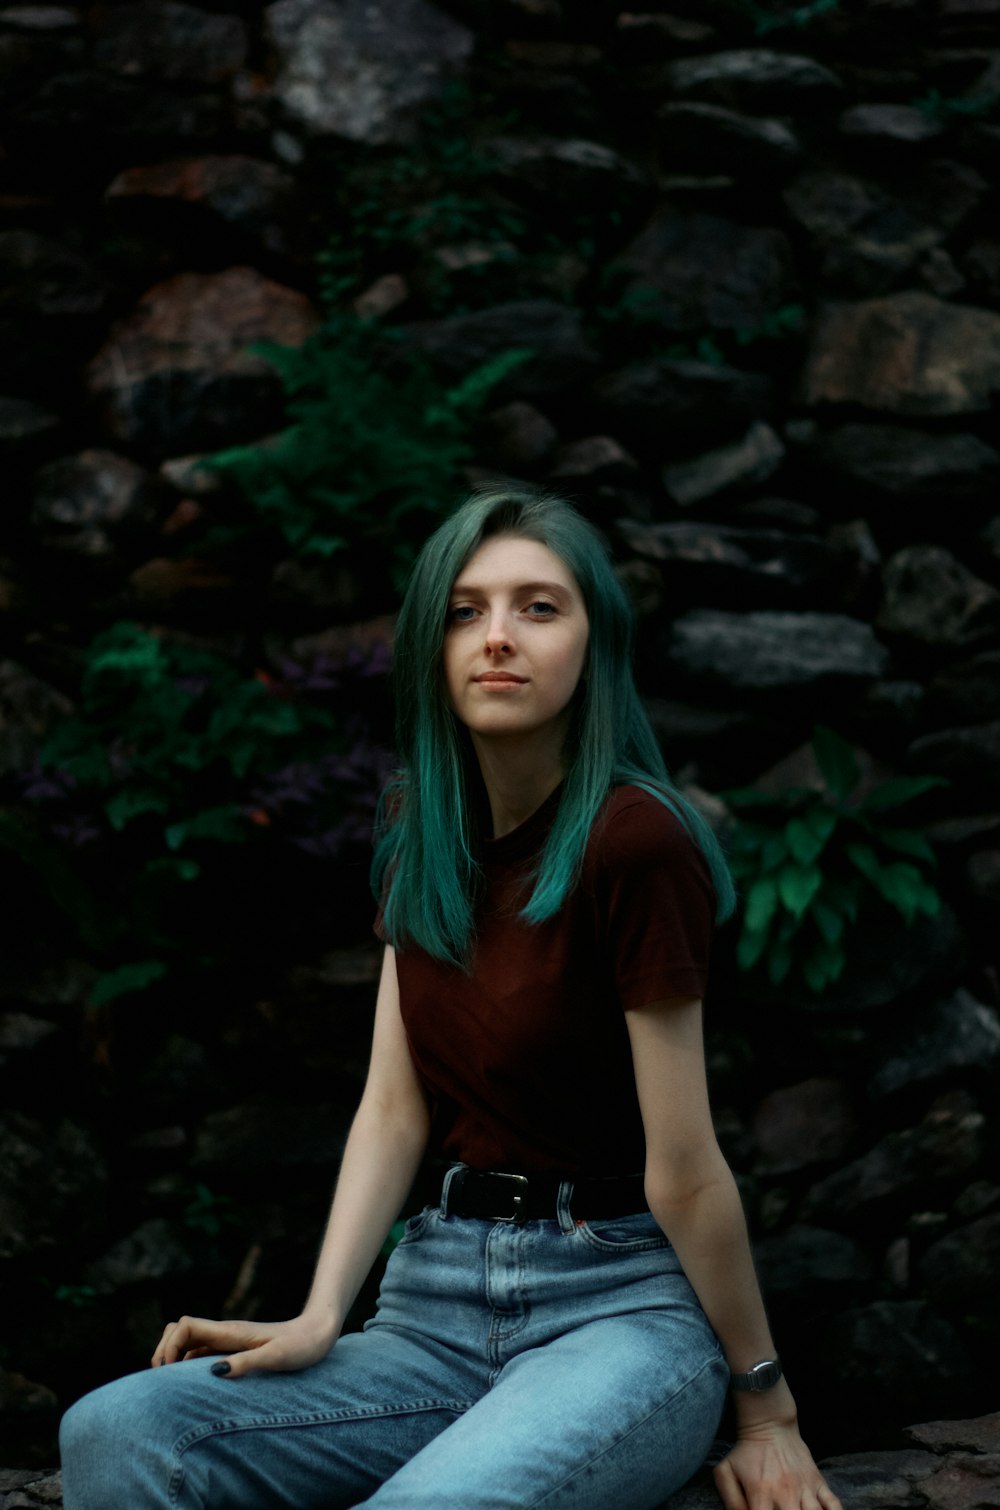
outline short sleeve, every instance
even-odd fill
[[[594,886],[610,971],[621,1006],[628,1011],[673,996],[705,997],[716,906],[710,869],[703,852],[676,815],[655,797],[634,787],[616,788],[599,822],[593,856],[597,869]]]

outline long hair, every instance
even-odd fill
[[[475,793],[480,774],[467,732],[451,710],[445,693],[442,658],[449,598],[455,578],[487,538],[507,534],[537,541],[552,550],[572,572],[584,600],[590,626],[585,671],[575,697],[574,719],[565,750],[566,772],[556,817],[538,863],[522,918],[534,924],[554,915],[577,880],[591,827],[612,786],[633,783],[655,796],[676,815],[705,854],[715,886],[718,921],[732,913],[735,897],[727,865],[710,826],[670,781],[661,752],[637,692],[632,671],[633,614],[598,532],[565,500],[517,486],[478,491],[446,520],[425,544],[413,568],[396,626],[393,669],[400,771],[381,799],[372,872],[373,891],[384,904],[385,935],[398,948],[410,941],[440,959],[465,966],[473,940],[475,903],[480,875],[475,852]]]

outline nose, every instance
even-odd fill
[[[501,655],[510,654],[514,648],[512,631],[507,615],[502,611],[494,610],[489,614],[486,625],[484,648],[487,655]]]

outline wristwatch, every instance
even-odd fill
[[[747,1373],[732,1373],[730,1382],[733,1389],[737,1391],[747,1391],[757,1393],[768,1391],[776,1385],[782,1377],[782,1371],[779,1359],[758,1361]]]

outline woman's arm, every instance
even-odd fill
[[[400,1014],[394,952],[386,948],[379,988],[371,1058],[364,1091],[347,1140],[331,1211],[308,1300],[299,1318],[279,1323],[222,1322],[187,1316],[167,1326],[153,1359],[154,1366],[208,1353],[226,1353],[227,1373],[234,1379],[252,1368],[286,1370],[304,1367],[321,1359],[336,1342],[350,1308],[410,1190],[428,1141],[430,1115],[414,1069]]]
[[[743,1373],[760,1361],[776,1356],[753,1264],[745,1219],[735,1182],[715,1139],[706,1085],[700,999],[672,999],[626,1013],[647,1147],[645,1188],[649,1206],[670,1241],[720,1341],[732,1372]],[[798,1432],[795,1402],[784,1379],[764,1394],[739,1393],[735,1397],[738,1427],[738,1444],[715,1472],[717,1488],[728,1510],[840,1510],[840,1502],[825,1483]]]

